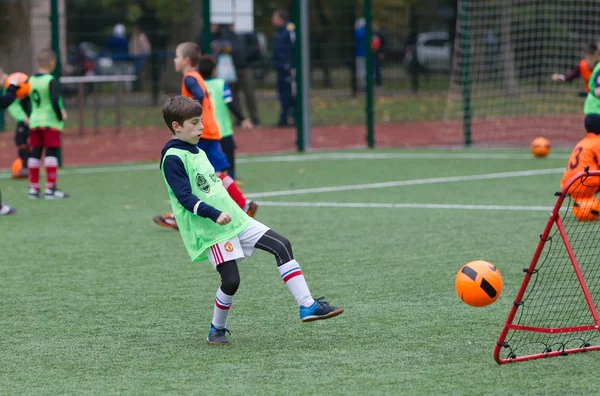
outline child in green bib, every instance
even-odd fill
[[[236,147],[233,136],[234,132],[230,111],[235,117],[237,122],[241,125],[243,129],[252,129],[253,126],[250,120],[245,118],[236,103],[234,103],[231,89],[225,80],[217,77],[217,64],[213,57],[209,55],[204,55],[200,57],[198,64],[198,70],[205,81],[213,104],[215,116],[222,137],[221,142],[222,148],[228,160],[230,166],[227,174],[236,180],[235,165],[235,149]]]
[[[221,276],[221,284],[217,291],[214,303],[213,317],[207,339],[210,344],[228,344],[226,323],[231,305],[240,281],[238,265],[245,257],[250,257],[257,248],[275,256],[280,276],[296,300],[299,307],[300,318],[304,322],[331,318],[342,313],[344,308],[331,306],[321,298],[313,299],[300,267],[293,254],[290,241],[273,230],[248,216],[230,197],[205,154],[197,145],[203,130],[202,119],[202,107],[199,102],[183,96],[168,98],[162,109],[164,121],[174,136],[162,149],[160,167],[183,242],[192,261],[202,261],[208,259]]]
[[[61,144],[61,135],[67,115],[63,103],[59,81],[53,75],[56,65],[57,57],[53,50],[45,48],[37,54],[38,72],[29,78],[30,88],[31,113],[29,119],[31,155],[28,159],[29,181],[28,197],[33,200],[43,197],[48,200],[63,199],[70,196],[57,188],[58,170],[58,157]],[[46,180],[45,189],[41,190],[40,179],[40,170],[44,154],[43,165],[46,171]]]
[[[16,98],[16,93],[18,86],[18,80],[14,79],[15,80],[9,80],[9,85],[7,89],[5,94],[0,95],[0,109],[4,109],[10,106]],[[16,213],[16,209],[7,205],[2,203],[0,193],[0,216],[9,215]],[[8,76],[0,69],[0,87],[4,86],[6,80]]]

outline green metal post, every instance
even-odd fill
[[[366,38],[365,42],[366,50],[366,118],[367,135],[366,137],[368,148],[374,148],[374,95],[373,91],[374,85],[374,55],[371,46],[373,32],[372,27],[372,0],[364,0],[364,15],[366,26]]]
[[[470,67],[471,45],[471,38],[470,29],[468,25],[469,19],[469,0],[461,0],[459,5],[460,19],[460,29],[459,33],[460,47],[462,51],[462,62],[463,66],[462,70],[463,96],[463,122],[464,144],[468,147],[472,145],[471,126],[472,119],[471,98],[471,84]]]
[[[55,53],[57,57],[55,70],[53,74],[55,78],[60,78],[62,69],[61,64],[60,41],[60,24],[59,19],[58,0],[51,0],[50,21],[51,19],[51,38],[52,48]]]
[[[56,66],[53,74],[56,79],[60,78],[62,74],[61,60],[60,43],[60,26],[59,15],[58,0],[51,0],[50,8],[51,34],[51,42],[52,48],[56,55]],[[57,157],[59,167],[62,167],[63,163],[62,158],[62,149],[58,148]]]
[[[211,29],[211,6],[210,4],[211,0],[203,0],[203,31],[202,35],[203,39],[202,46],[203,46],[202,51],[203,54],[209,54],[212,52],[211,47],[212,36]]]
[[[293,3],[292,20],[295,26],[294,60],[295,78],[296,93],[295,98],[295,121],[297,129],[297,140],[296,140],[298,152],[304,152],[305,150],[303,112],[304,114],[303,99],[303,79],[302,56],[302,46],[303,44],[301,20],[302,4],[302,0],[294,0]]]
[[[4,110],[0,110],[0,132],[4,132],[5,125],[5,121]]]

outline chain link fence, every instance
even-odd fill
[[[277,72],[273,67],[273,47],[276,30],[272,19],[274,11],[281,10],[290,22],[296,21],[292,0],[212,0],[210,18],[206,17],[207,4],[202,0],[186,0],[175,4],[165,0],[105,0],[94,2],[83,0],[29,0],[4,4],[0,35],[0,67],[9,72],[36,73],[35,55],[42,48],[52,46],[52,33],[58,31],[62,77],[72,77],[62,84],[65,103],[71,115],[67,121],[65,133],[100,134],[163,127],[159,108],[165,97],[180,93],[181,75],[174,70],[173,60],[177,43],[192,41],[217,56],[232,55],[237,77],[229,82],[244,114],[265,130],[275,127],[281,119]],[[447,0],[423,1],[372,0],[373,37],[366,37],[364,2],[356,0],[308,0],[311,82],[311,122],[314,128],[312,147],[365,146],[365,123],[366,51],[373,51],[374,61],[376,142],[381,145],[404,146],[414,144],[402,134],[402,123],[441,120],[447,97],[454,34],[456,2]],[[135,81],[111,81],[111,76],[135,76]],[[54,20],[50,14],[52,1],[58,3],[58,14]],[[11,131],[15,124],[5,115],[4,131]],[[286,149],[294,149],[294,140],[286,141]],[[93,76],[103,76],[103,82],[94,81]],[[288,31],[293,32],[296,26],[286,25]],[[208,30],[211,34],[209,40],[204,39]],[[393,125],[394,134],[387,133]]]

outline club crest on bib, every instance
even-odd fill
[[[196,176],[196,183],[199,188],[205,193],[209,193],[210,191],[210,186],[207,180],[203,175],[198,173]]]

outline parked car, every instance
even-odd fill
[[[451,66],[451,50],[448,32],[424,32],[417,35],[416,45],[407,45],[403,63],[405,68],[409,70],[416,51],[416,62],[422,70],[432,72],[445,72],[450,70]]]

